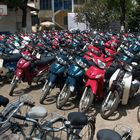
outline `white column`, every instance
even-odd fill
[[[72,0],[72,13],[74,13],[74,0]]]

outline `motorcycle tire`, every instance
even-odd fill
[[[49,94],[50,92],[51,87],[48,85],[47,84],[44,90],[43,89],[40,99],[40,104],[43,104],[44,101]]]
[[[120,101],[120,99],[119,94],[117,90],[114,90],[114,92],[110,91],[106,98],[104,100],[102,104],[100,114],[101,112],[101,117],[105,119],[109,119],[107,118],[110,117],[114,112],[117,108]],[[107,111],[106,109],[108,105],[109,107],[109,108]],[[108,111],[107,113],[105,112]]]
[[[140,124],[140,105],[138,108],[137,115],[137,119]]]
[[[14,81],[11,86],[11,88],[9,94],[11,96],[12,96],[15,88],[16,88],[18,81],[19,80],[14,80]]]
[[[91,88],[86,88],[83,95],[82,96],[79,103],[79,109],[78,107],[79,112],[86,113],[91,105],[92,105],[92,103],[95,97],[93,93],[92,92]]]
[[[65,84],[62,89],[59,95],[58,96],[56,103],[56,105],[57,109],[61,109],[65,104],[68,100],[71,94],[71,92],[68,85]]]

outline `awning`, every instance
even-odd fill
[[[50,27],[55,26],[55,24],[53,22],[47,21],[45,22],[40,23],[41,26]]]

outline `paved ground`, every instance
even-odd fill
[[[94,110],[90,113],[94,114],[95,112],[96,116],[96,132],[101,129],[104,128],[110,128],[112,129],[116,124],[120,124],[121,123],[130,126],[133,130],[133,135],[132,140],[137,140],[140,136],[140,125],[137,121],[137,109],[139,104],[140,106],[140,94],[137,94],[137,96],[131,100],[127,106],[121,106],[120,104],[118,112],[109,120],[105,120],[100,117],[100,115],[99,111],[101,103],[100,102],[95,104],[96,108],[96,110]],[[34,86],[31,88],[27,88],[27,84],[23,83],[21,83],[16,93],[17,94],[12,97],[7,96],[10,89],[10,88],[9,84],[2,85],[0,88],[0,95],[3,95],[9,97],[11,100],[18,97],[19,94],[26,93],[30,94],[37,105],[39,105],[39,99],[41,94],[41,90],[42,86]],[[56,109],[56,106],[55,101],[56,97],[54,95],[53,98],[50,98],[47,103],[46,101],[44,106],[46,107],[49,113],[51,112],[55,112],[61,114],[67,115],[70,112],[79,110],[78,109],[78,100],[73,101],[71,104],[67,105],[64,110],[60,110]],[[96,140],[96,138],[94,139]]]

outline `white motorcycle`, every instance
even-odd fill
[[[134,68],[137,64],[134,62],[132,62],[131,65],[127,64],[123,64],[122,67],[117,69],[111,77],[109,83],[109,90],[108,94],[104,100],[101,107],[101,114],[102,118],[106,119],[112,115],[117,108],[119,103],[120,103],[121,101],[122,105],[126,105],[128,102],[129,98],[133,97],[138,91],[139,90],[140,82],[137,80],[133,78],[132,72]]]

